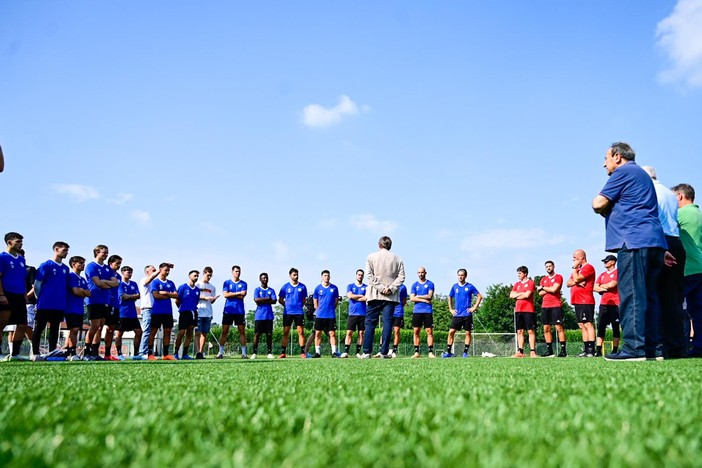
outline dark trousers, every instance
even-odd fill
[[[683,307],[684,297],[684,271],[686,256],[682,242],[679,237],[666,236],[669,252],[676,258],[677,264],[671,267],[664,266],[661,271],[658,282],[658,292],[661,310],[661,340],[663,347],[663,352],[666,357],[675,358],[686,357],[688,341],[685,335],[685,315]]]
[[[382,343],[380,352],[384,355],[388,354],[393,328],[393,316],[395,307],[398,303],[384,300],[373,300],[368,302],[365,323],[365,328],[363,344],[364,353],[368,354],[372,354],[372,348],[374,341],[375,330],[378,324],[380,315],[382,315],[383,323],[382,335],[381,339]]]
[[[44,331],[48,323],[50,327],[48,343],[49,348],[48,352],[55,350],[58,342],[61,321],[63,320],[64,311],[60,310],[51,310],[45,309],[36,311],[35,324],[32,337],[32,346],[33,354],[36,355],[40,354],[40,349],[41,335]]]
[[[685,292],[685,296],[687,304],[687,311],[692,322],[692,326],[694,330],[694,336],[692,340],[692,346],[689,355],[695,357],[702,357],[702,274],[689,275],[684,278]]]

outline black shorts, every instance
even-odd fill
[[[65,318],[66,326],[69,329],[81,328],[83,323],[83,318],[84,318],[82,314],[65,314]]]
[[[124,332],[132,331],[137,330],[141,330],[141,324],[138,318],[121,318],[119,324],[119,331]]]
[[[576,321],[583,323],[594,323],[594,318],[595,304],[573,304],[574,308],[576,317]]]
[[[542,325],[563,325],[563,312],[562,307],[553,307],[551,308],[542,308],[541,317]]]
[[[413,314],[412,321],[412,326],[415,328],[421,328],[423,327],[429,329],[433,328],[433,314],[427,313],[421,313],[419,314]]]
[[[258,334],[262,334],[263,333],[267,334],[271,334],[273,329],[273,320],[255,320],[254,327],[254,332]]]
[[[293,324],[297,327],[304,327],[304,316],[301,314],[289,314],[291,315],[285,314],[287,315],[283,315],[283,327],[289,327],[293,325]]]
[[[103,304],[88,304],[89,320],[107,319],[110,314],[112,308],[110,306]]]
[[[517,330],[535,330],[536,326],[535,321],[535,313],[529,312],[515,312],[515,326]]]
[[[246,324],[245,315],[243,314],[223,314],[223,320],[222,325],[231,325],[233,324],[238,326]]]
[[[185,330],[190,327],[194,327],[197,323],[197,312],[191,311],[179,312],[178,329],[181,330]]]
[[[346,330],[349,331],[356,331],[360,332],[365,331],[365,316],[353,315],[348,316]]]
[[[468,332],[473,331],[473,318],[473,315],[463,316],[459,317],[453,316],[450,328],[456,330],[464,330]]]
[[[119,323],[119,309],[118,307],[108,306],[109,312],[106,318],[105,319],[105,325],[108,326],[112,326],[116,327]]]
[[[601,338],[605,338],[606,329],[608,325],[612,325],[613,335],[614,338],[620,338],[619,305],[602,305],[601,303],[599,310],[597,336]]]
[[[335,331],[337,330],[336,323],[336,319],[330,318],[315,318],[314,325],[314,330],[317,331],[325,331],[323,332]]]
[[[17,294],[5,292],[8,304],[0,305],[0,311],[10,311],[10,315],[7,325],[27,325],[27,320],[26,297],[24,294]]]
[[[55,322],[60,323],[64,318],[64,314],[65,314],[64,310],[46,309],[37,309],[36,313],[35,322],[39,322],[41,320],[45,320],[50,323]]]
[[[403,328],[405,324],[404,319],[404,317],[393,317],[393,327]]]
[[[150,328],[153,329],[159,329],[162,325],[164,329],[173,329],[173,323],[174,323],[172,314],[152,314]]]

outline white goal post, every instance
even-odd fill
[[[508,357],[513,355],[516,349],[516,333],[479,333],[473,332],[471,345],[469,351],[470,356],[501,357]],[[453,346],[453,353],[459,355],[463,354],[465,339],[465,332],[460,331],[455,334]]]

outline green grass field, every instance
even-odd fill
[[[611,363],[596,359],[459,359],[333,360],[327,357],[319,360],[210,360],[197,362],[53,363],[1,363],[0,370],[2,395],[0,443],[0,466],[72,466],[298,466],[561,466],[698,466],[701,444],[702,360],[630,363]]]

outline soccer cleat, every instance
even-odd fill
[[[201,353],[197,352],[195,358],[196,360],[200,360],[205,359],[203,353]]]
[[[539,357],[535,351],[533,350],[531,351],[530,352],[530,358],[537,358]]]
[[[120,359],[111,355],[107,355],[105,359],[107,361],[119,361]]]
[[[443,358],[451,358],[456,356],[452,353],[448,352],[444,352],[441,356]]]
[[[524,353],[518,351],[511,356],[514,358],[522,358],[524,357]]]
[[[306,352],[305,354],[304,352],[300,354],[300,358],[303,359],[307,359],[309,357]]]
[[[121,354],[117,356],[117,360],[120,361],[124,361],[125,359],[125,357]]]
[[[557,357],[562,358],[567,357],[567,353],[566,353],[565,349],[561,349],[561,350],[557,356]]]
[[[604,360],[611,361],[621,362],[625,361],[632,362],[637,362],[646,361],[646,357],[640,356],[635,356],[625,352],[619,351],[620,352],[608,354],[604,356]]]
[[[255,360],[257,357],[257,353],[256,355],[255,353],[251,355],[250,358],[251,360]]]
[[[434,352],[429,352],[428,354],[428,358],[436,358],[436,354],[435,356]]]
[[[267,359],[274,359],[274,358],[273,354],[269,353],[267,356]]]
[[[244,359],[249,359],[248,355],[244,354],[242,354],[241,358]],[[254,355],[253,355],[254,357],[256,356]]]
[[[177,353],[173,355],[176,360],[180,360],[181,359],[178,353]]]
[[[223,359],[224,357],[224,355],[220,353],[216,355],[215,359]]]
[[[371,358],[371,354],[367,353],[364,353],[360,355],[359,359],[369,359]]]
[[[314,354],[309,352],[306,353],[306,358],[313,358],[314,356]]]
[[[318,353],[316,353],[311,357],[316,359],[321,358],[321,355]]]
[[[390,356],[392,357],[390,358],[394,358],[393,359],[398,357],[396,352],[393,351]]]
[[[343,359],[349,358],[349,354],[345,352],[340,355],[340,358],[345,358]]]
[[[583,352],[577,355],[579,356],[576,357],[585,358],[590,358],[594,357],[594,354],[587,352]]]
[[[391,354],[384,354],[383,356],[382,354],[382,359],[390,359],[392,358]]]
[[[37,362],[45,361],[45,356],[43,355],[33,355],[31,359],[32,361]]]
[[[86,355],[82,357],[82,360],[85,361],[91,362],[95,360],[93,356],[91,355]]]
[[[106,359],[104,358],[103,357],[99,355],[95,355],[94,357],[93,355],[93,360],[96,361],[103,361]]]
[[[414,359],[420,358],[420,354],[419,352],[416,352],[410,357]]]
[[[193,360],[193,359],[190,355],[186,354],[185,354],[180,358],[183,360]]]
[[[29,358],[26,357],[21,355],[17,355],[13,356],[12,355],[8,355],[3,359],[6,361],[29,361]]]
[[[467,358],[469,357],[468,353],[464,352],[462,355],[462,358]]]
[[[384,356],[379,352],[374,355],[373,354],[373,358],[381,358]]]
[[[177,360],[174,356],[169,354],[162,357],[162,360],[167,361],[173,361]]]
[[[67,359],[70,361],[80,361],[84,359],[77,355],[74,355],[70,357]]]
[[[149,354],[147,358],[148,361],[155,361],[159,360],[152,354]]]
[[[137,354],[139,355],[134,355],[132,358],[132,360],[148,360],[146,359],[148,358],[141,354]]]
[[[553,353],[554,352],[549,350],[539,356],[545,358],[551,358],[555,357],[555,354]]]
[[[601,351],[596,351],[594,355],[596,357],[602,357],[603,355]]]
[[[356,353],[356,357],[360,359],[362,354],[360,353]]]
[[[278,359],[283,359],[287,357],[286,354],[287,353],[281,353],[278,357]]]
[[[665,359],[665,357],[661,355],[657,355],[659,356],[648,357],[647,356],[646,361],[664,361]]]
[[[340,358],[340,355],[337,351],[336,353],[332,353],[331,356],[333,358]]]

